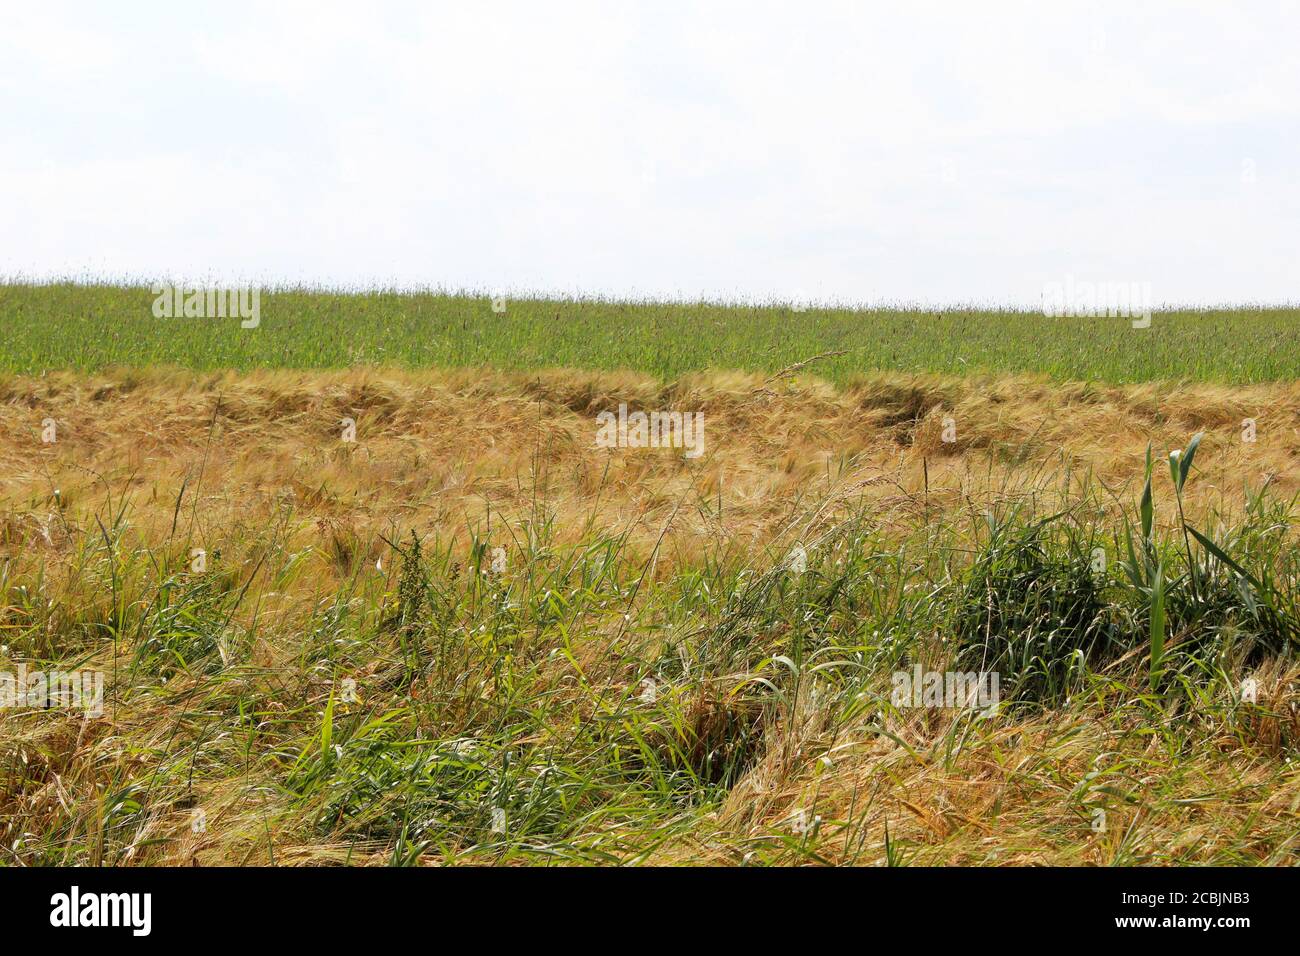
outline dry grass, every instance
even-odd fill
[[[114,672],[114,704],[102,718],[0,711],[0,834],[11,862],[269,863],[486,861],[1067,863],[1294,862],[1299,791],[1296,668],[1284,659],[1255,666],[1261,702],[1248,708],[1204,675],[1204,697],[1149,692],[1134,653],[1093,673],[1069,701],[983,722],[948,713],[881,707],[879,670],[850,677],[813,666],[861,654],[882,666],[903,653],[865,629],[897,625],[901,606],[926,613],[912,583],[874,586],[881,553],[941,584],[958,575],[982,510],[1018,503],[1034,512],[1086,501],[1090,519],[1113,529],[1136,501],[1148,441],[1160,456],[1205,430],[1188,516],[1210,528],[1242,518],[1252,487],[1287,502],[1300,487],[1300,383],[1255,386],[1054,384],[1035,379],[878,375],[841,389],[811,377],[716,374],[663,383],[637,374],[445,372],[122,372],[0,381],[0,667],[22,660],[89,661]],[[827,544],[820,576],[833,578],[834,559],[876,561],[859,581],[858,618],[830,602],[805,644],[798,616],[737,616],[732,607],[798,542],[816,545],[865,520],[873,549]],[[693,462],[672,451],[596,449],[595,413],[619,405],[704,412],[706,455]],[[398,552],[414,529],[428,544],[429,594],[416,626],[400,616]],[[519,838],[494,835],[483,818],[486,794],[529,786]],[[440,769],[405,764],[373,794],[347,761],[401,761],[426,750]],[[944,618],[918,620],[907,650],[943,659]],[[346,673],[364,688],[361,704],[325,716]],[[486,548],[506,547],[511,570],[499,584],[486,570]],[[800,807],[823,819],[813,834],[792,833],[787,819]],[[206,584],[185,569],[193,547],[212,555]],[[648,714],[636,694],[647,673],[663,686]],[[474,739],[479,769],[460,767],[456,741]],[[169,600],[197,622],[158,621]],[[341,442],[342,418],[356,420],[357,442]],[[206,833],[188,827],[194,806],[207,813]],[[1095,806],[1109,814],[1104,833],[1089,829]],[[42,421],[53,418],[58,441],[41,443]],[[1257,421],[1257,442],[1240,440],[1245,418]],[[337,761],[320,739],[332,719]],[[942,441],[945,416],[955,424],[956,442]]]
[[[7,532],[30,547],[58,533],[58,515],[85,515],[111,493],[131,495],[134,524],[147,534],[169,529],[182,483],[187,482],[201,535],[217,544],[265,525],[286,501],[336,535],[340,555],[364,537],[373,562],[382,544],[366,533],[399,525],[464,536],[466,521],[527,515],[536,496],[555,510],[557,526],[575,538],[588,522],[629,529],[638,546],[654,543],[668,514],[678,511],[669,536],[689,550],[704,540],[762,541],[784,525],[801,496],[852,498],[894,507],[923,500],[927,482],[934,506],[1041,481],[1094,478],[1115,489],[1136,482],[1148,441],[1159,451],[1177,447],[1195,430],[1209,432],[1198,496],[1236,495],[1246,480],[1291,496],[1300,478],[1300,383],[1249,387],[1055,385],[1030,379],[949,379],[887,375],[839,391],[817,380],[781,381],[737,374],[689,378],[665,385],[641,376],[558,372],[532,376],[467,373],[262,373],[248,375],[142,372],[88,378],[62,374],[0,382],[0,495],[26,514]],[[624,401],[631,407],[702,410],[706,420],[706,455],[693,464],[669,451],[612,452],[594,446],[594,414]],[[339,440],[344,416],[357,422],[356,444]],[[1241,442],[1241,421],[1257,420],[1258,442]],[[56,420],[58,442],[41,444],[41,422]],[[941,442],[943,416],[954,419],[957,442]]]

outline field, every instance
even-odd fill
[[[153,318],[153,295],[147,286],[43,285],[0,284],[0,370],[33,376],[52,369],[95,371],[114,366],[181,366],[196,369],[399,367],[636,370],[669,382],[687,373],[718,369],[773,373],[822,354],[815,373],[831,383],[848,384],[865,371],[931,372],[958,375],[983,372],[1046,375],[1053,379],[1129,383],[1157,380],[1186,380],[1244,384],[1295,379],[1300,368],[1300,308],[1241,309],[1156,313],[1149,329],[1134,329],[1126,318],[1046,318],[1038,313],[971,309],[939,313],[911,310],[794,309],[788,306],[749,307],[721,304],[626,303],[599,301],[509,300],[498,314],[487,296],[325,293],[310,291],[270,291],[261,298],[262,326],[252,335],[237,322]]]
[[[106,675],[103,714],[14,706],[0,710],[0,858],[12,865],[255,864],[1295,864],[1300,853],[1300,558],[1293,521],[1300,484],[1296,309],[1157,314],[1144,331],[1121,319],[1048,319],[1017,312],[861,312],[521,300],[497,315],[485,298],[279,292],[262,297],[260,328],[244,331],[235,320],[153,319],[148,288],[0,285],[0,671],[97,669]],[[621,406],[703,413],[705,450],[596,447],[597,414]],[[987,709],[898,696],[896,675],[996,672],[1000,697]]]

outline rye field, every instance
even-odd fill
[[[0,288],[0,857],[11,865],[1269,865],[1300,862],[1300,562],[1295,523],[1300,482],[1300,394],[1294,308],[1155,313],[1149,330],[1121,318],[1064,318],[976,309],[940,313],[508,299],[500,313],[485,296],[264,292],[256,329],[231,318],[154,318],[148,286],[7,284]],[[614,448],[598,442],[600,415],[621,410],[701,415],[701,455],[620,434]],[[100,673],[103,699],[75,699],[16,675]]]

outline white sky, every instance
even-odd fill
[[[409,286],[657,297],[1036,304],[1047,281],[1149,282],[1157,302],[1300,301],[1300,11],[1296,0],[971,3],[446,3],[70,3],[0,0],[0,275],[125,277]]]

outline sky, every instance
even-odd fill
[[[1035,306],[1049,282],[1148,283],[1158,304],[1291,303],[1300,301],[1300,12],[1297,0],[929,3],[712,2],[494,3],[23,3],[0,0],[0,276],[420,288],[636,298]]]

